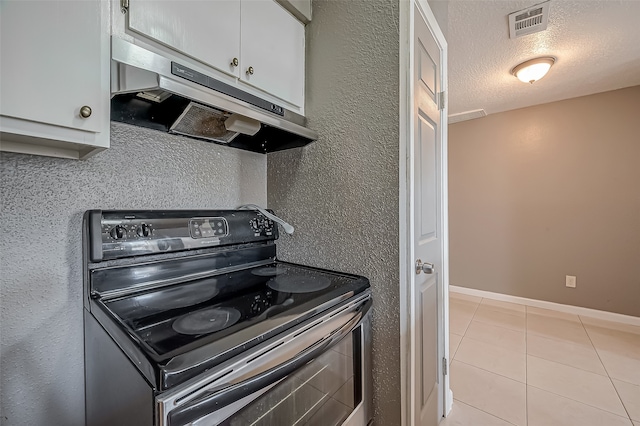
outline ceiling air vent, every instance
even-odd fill
[[[523,36],[546,30],[548,22],[549,9],[550,5],[550,0],[525,9],[515,12],[509,15],[509,22],[510,38],[512,39]]]

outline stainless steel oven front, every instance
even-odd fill
[[[372,387],[371,368],[371,353],[370,294],[364,294],[343,305],[296,326],[282,336],[265,342],[220,365],[215,369],[156,396],[156,423],[161,426],[192,425],[258,426],[265,425],[284,425],[360,426],[369,424],[373,416],[371,404]]]

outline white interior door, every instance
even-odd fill
[[[445,268],[443,260],[444,243],[443,210],[444,195],[441,114],[441,50],[417,4],[414,8],[413,114],[413,149],[409,157],[413,167],[413,224],[414,278],[411,296],[413,307],[413,347],[414,372],[413,425],[429,426],[437,425],[442,418],[444,411],[444,317],[443,312],[444,302],[443,279]]]

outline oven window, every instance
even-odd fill
[[[280,426],[307,425],[338,426],[342,424],[360,402],[362,392],[361,387],[360,334],[361,328],[357,328],[354,332],[316,359],[291,375],[269,391],[239,411],[222,424],[232,426],[251,426],[276,425]]]

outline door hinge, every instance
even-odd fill
[[[447,359],[445,358],[442,359],[443,363],[443,375],[448,375],[448,366]]]
[[[446,92],[442,91],[440,92],[439,93],[439,97],[438,108],[439,110],[443,110],[445,107],[445,93]]]
[[[126,14],[129,8],[129,0],[120,0],[121,12],[124,14]]]

